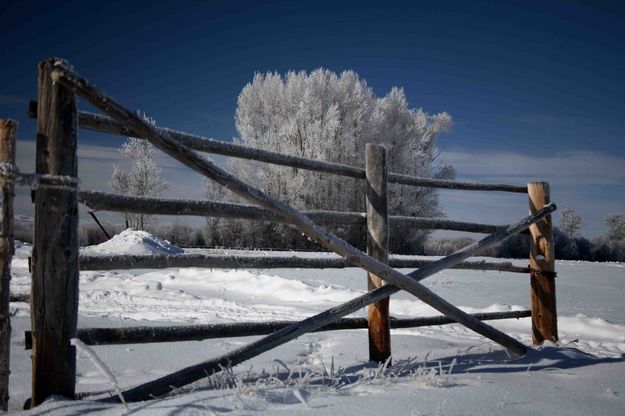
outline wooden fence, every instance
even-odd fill
[[[362,168],[286,155],[214,140],[151,125],[82,78],[64,60],[48,59],[39,64],[37,101],[30,104],[29,113],[37,118],[36,175],[20,174],[14,167],[14,157],[2,150],[14,146],[15,126],[8,135],[0,126],[0,161],[5,168],[0,176],[3,193],[3,225],[0,241],[4,264],[1,286],[0,334],[8,334],[8,265],[12,245],[10,196],[14,184],[34,184],[35,226],[31,264],[32,274],[31,309],[32,331],[26,334],[27,344],[33,349],[32,406],[37,405],[53,393],[75,398],[76,356],[69,339],[77,337],[90,345],[191,340],[233,336],[268,335],[241,348],[123,392],[126,401],[146,400],[190,383],[230,365],[235,365],[311,331],[356,328],[369,328],[370,360],[385,361],[391,357],[390,329],[457,322],[498,343],[517,355],[526,354],[527,347],[515,339],[485,324],[482,320],[529,316],[529,312],[486,314],[466,314],[419,283],[422,279],[447,268],[530,273],[532,330],[534,344],[557,339],[557,321],[555,305],[555,275],[550,213],[556,209],[550,201],[548,184],[540,182],[521,186],[460,182],[417,177],[388,172],[385,147],[368,144],[365,153],[366,167]],[[191,267],[233,268],[280,267],[325,268],[360,267],[368,272],[368,293],[299,322],[273,322],[158,328],[77,328],[79,270],[134,268]],[[288,223],[325,248],[337,253],[341,258],[227,256],[190,254],[159,256],[79,256],[77,232],[79,202],[95,210],[164,215],[194,215],[276,221]],[[188,167],[226,187],[256,206],[206,201],[159,199],[122,196],[78,189],[76,144],[78,127],[95,131],[144,139]],[[225,155],[366,180],[366,212],[299,211],[241,181],[200,155],[197,151]],[[448,189],[528,193],[530,202],[530,215],[517,223],[505,226],[389,215],[386,204],[388,183]],[[487,237],[451,255],[435,261],[401,259],[388,254],[389,225],[488,233]],[[531,236],[530,264],[527,268],[505,263],[463,261],[481,250],[529,228]],[[400,290],[406,290],[445,315],[431,318],[391,319],[387,309],[390,296]],[[368,233],[367,254],[359,251],[317,224],[366,224]],[[3,336],[0,352],[0,388],[4,397],[8,396],[8,336]],[[76,111],[76,94],[107,114],[103,115]],[[368,319],[343,318],[369,304]],[[403,274],[395,268],[418,268],[413,273]]]

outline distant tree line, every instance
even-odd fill
[[[614,261],[625,262],[625,215],[616,213],[606,216],[605,221],[608,230],[605,235],[589,239],[578,235],[578,230],[582,223],[581,219],[571,208],[564,208],[561,212],[559,224],[554,229],[555,259],[597,261],[601,262]],[[490,249],[483,251],[484,256],[512,258],[527,258],[529,251],[529,235],[517,234],[499,245]],[[447,238],[431,239],[426,242],[423,253],[430,255],[447,255],[473,242],[472,238]]]
[[[589,239],[579,236],[576,228],[573,234],[570,228],[565,227],[562,218],[567,216],[561,214],[561,219],[557,227],[554,227],[555,259],[608,262],[613,261],[625,262],[625,214],[610,214],[604,219],[608,229],[605,235]],[[320,246],[314,244],[300,234],[294,231],[292,237],[295,244],[290,246],[270,245],[274,241],[259,239],[255,241],[249,241],[249,236],[237,239],[237,230],[224,229],[222,233],[215,233],[215,229],[207,226],[194,227],[184,222],[177,221],[169,224],[151,224],[146,228],[150,233],[175,245],[187,247],[267,248],[284,249],[323,250]],[[507,258],[527,258],[529,251],[529,235],[517,234],[499,245],[481,252],[483,256]],[[438,255],[448,255],[474,242],[474,239],[467,237],[459,238],[430,238],[423,244],[423,249],[415,254]],[[82,246],[98,244],[106,241],[106,237],[94,222],[84,222],[79,225],[79,244]],[[16,218],[14,234],[17,240],[32,243],[32,221],[21,221]],[[121,232],[125,227],[104,222],[104,226],[111,235]]]

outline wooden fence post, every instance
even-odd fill
[[[551,215],[549,215],[529,228],[531,236],[530,243],[531,296],[532,324],[532,337],[534,345],[538,345],[547,340],[553,342],[558,341],[555,278],[555,258]],[[550,201],[549,183],[545,182],[528,183],[528,189],[530,213],[534,214]]]
[[[366,211],[367,233],[367,254],[388,265],[388,236],[387,181],[388,171],[386,161],[386,151],[383,146],[366,143]],[[390,297],[368,305],[369,361],[385,362],[391,355],[389,302]],[[384,282],[380,277],[368,272],[368,290],[371,291],[383,286]]]
[[[13,208],[14,186],[9,178],[0,176],[0,209],[1,213],[0,236],[0,364],[0,410],[8,411],[9,391],[10,357],[10,346],[11,330],[9,310],[10,294],[10,272],[11,260],[14,253],[13,230]],[[2,119],[0,123],[0,163],[5,163],[14,166],[15,162],[16,131],[17,121]]]
[[[57,188],[41,187],[35,191],[35,223],[32,253],[32,279],[31,312],[33,340],[32,369],[32,406],[38,405],[50,395],[60,395],[70,398],[75,397],[75,379],[76,363],[75,348],[70,345],[70,339],[76,336],[78,296],[78,237],[77,233],[78,219],[77,190]],[[75,94],[58,82],[53,82],[50,76],[56,59],[52,58],[39,63],[38,87],[36,173],[77,177],[77,159],[76,148],[77,122]]]

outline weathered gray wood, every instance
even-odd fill
[[[177,142],[166,132],[158,131],[140,117],[101,92],[84,79],[79,77],[69,68],[60,64],[52,74],[52,79],[74,90],[90,102],[147,139],[158,148],[196,171],[217,182],[250,201],[256,203],[293,223],[299,230],[325,247],[347,258],[349,262],[377,275],[398,287],[411,293],[452,319],[504,346],[515,354],[523,355],[528,350],[522,343],[468,315],[411,278],[400,273],[361,252],[313,222],[293,208],[244,183],[187,147]],[[362,296],[358,302],[350,302],[306,320],[262,339],[260,345],[254,343],[236,351],[237,359],[254,356],[352,312],[351,307],[362,307],[362,301],[369,303],[380,299],[371,299],[372,294],[377,292],[386,297],[388,285]],[[187,368],[140,386],[124,393],[136,400],[148,398],[155,394],[160,394],[203,377],[207,370],[206,362]],[[484,247],[509,236],[503,232],[488,237],[452,255],[414,272],[412,277],[423,278],[462,261]],[[526,218],[522,223],[515,225],[521,229],[555,209],[555,205],[548,205],[536,216]],[[515,227],[511,226],[507,231],[513,231]]]
[[[210,216],[226,218],[235,218],[285,222],[281,218],[264,209],[254,206],[210,201],[206,200],[195,200],[137,197],[120,195],[95,191],[81,191],[78,196],[79,201],[93,210],[106,210],[119,212],[140,213],[151,215],[169,215]],[[389,216],[389,222],[392,227],[411,227],[421,229],[436,229],[483,233],[490,234],[505,229],[507,225],[495,225],[456,221],[439,218],[430,218],[399,216]],[[359,212],[329,211],[322,210],[301,211],[314,222],[326,224],[366,224],[366,214]]]
[[[366,172],[366,208],[367,230],[367,254],[383,263],[388,264],[389,227],[387,197],[387,182],[388,170],[386,160],[386,152],[384,147],[367,143],[365,148]],[[369,360],[384,363],[391,357],[391,345],[389,305],[390,297],[368,305],[368,320]],[[384,285],[383,279],[368,271],[367,276],[368,291],[372,291]]]
[[[285,166],[328,173],[357,178],[365,178],[364,169],[341,164],[314,160],[302,157],[287,155],[260,149],[252,148],[228,142],[221,141],[170,129],[160,128],[159,130],[166,132],[172,137],[189,148],[203,152],[260,161]],[[111,118],[102,115],[84,112],[79,112],[79,122],[81,127],[89,130],[118,135],[145,138]]]
[[[475,260],[471,261],[461,262],[449,267],[451,269],[462,269],[471,270],[494,271],[503,272],[522,273],[526,274],[530,272],[528,267],[516,266],[511,262],[489,262],[485,260]],[[391,267],[396,268],[420,268],[432,263],[436,260],[427,260],[404,258],[401,256],[391,256],[390,263]]]
[[[532,317],[532,336],[534,345],[542,344],[545,340],[553,342],[558,342],[555,276],[555,253],[553,237],[551,216],[547,216],[529,228],[531,236],[530,241],[531,298]],[[540,206],[550,202],[549,184],[545,182],[534,182],[528,184],[528,190],[530,213],[536,213]]]
[[[10,178],[14,185],[27,186],[36,189],[40,187],[68,190],[76,190],[78,183],[78,179],[65,176],[48,175],[42,174],[44,175],[29,173],[22,173],[16,170],[15,167],[11,168],[6,165],[0,166],[0,173],[4,173],[6,170],[6,176]]]
[[[515,193],[527,193],[527,189],[525,186],[521,186],[505,184],[490,184],[467,182],[460,182],[448,180],[428,178],[418,177],[396,173],[389,173],[388,179],[389,183],[436,188],[447,189],[465,190],[486,191],[499,191]]]
[[[9,308],[10,298],[11,261],[14,253],[13,212],[14,185],[9,178],[0,175],[0,211],[1,216],[0,233],[0,410],[8,411],[9,391],[10,357],[10,350],[11,328]],[[15,166],[16,138],[17,121],[13,120],[1,119],[0,124],[0,163],[5,163]]]
[[[77,337],[87,345],[120,345],[142,343],[197,341],[209,339],[266,335],[294,324],[294,321],[273,321],[269,322],[244,322],[198,325],[155,327],[151,326],[129,327],[93,328],[78,328]],[[390,327],[394,329],[444,325],[454,323],[454,321],[444,316],[401,319],[390,318]],[[368,329],[368,322],[367,318],[341,318],[312,332],[358,329]],[[471,316],[482,321],[508,319],[517,319],[531,316],[531,310],[518,311],[470,314]],[[30,349],[32,345],[31,332],[25,330],[25,350]]]
[[[266,269],[287,268],[320,269],[340,269],[353,266],[343,258],[330,258],[308,257],[304,255],[284,256],[263,256],[239,254],[199,254],[191,253],[176,255],[109,255],[103,256],[81,255],[79,259],[80,270],[151,269],[193,267],[235,269],[258,268]],[[529,268],[525,267],[515,266],[510,262],[467,261],[459,263],[449,268],[458,269],[492,271],[520,273],[529,273]],[[394,268],[420,268],[433,262],[434,260],[413,259],[400,257],[391,257],[388,264]]]
[[[188,267],[221,268],[230,269],[262,268],[304,268],[308,269],[341,268],[348,267],[344,259],[340,258],[321,258],[294,256],[290,257],[284,256],[267,256],[203,254],[183,254],[179,255],[119,255],[97,256],[80,255],[80,270],[87,270],[142,269],[155,268]]]
[[[391,228],[402,227],[408,227],[418,229],[443,230],[447,230],[467,232],[491,234],[507,229],[507,225],[496,225],[466,222],[451,220],[440,218],[410,217],[406,216],[389,216],[389,223]]]
[[[366,175],[364,169],[347,165],[310,159],[302,157],[292,156],[203,137],[169,129],[156,129],[168,133],[171,137],[192,149],[209,153],[260,161],[285,166],[328,173],[349,177],[365,179]],[[488,184],[452,181],[429,178],[417,177],[395,173],[389,173],[388,179],[389,183],[393,183],[436,188],[488,191],[500,191],[518,193],[527,193],[527,188],[522,186],[503,184]],[[117,135],[144,138],[126,126],[110,117],[87,112],[79,112],[79,123],[81,128],[99,132]]]
[[[217,202],[206,200],[193,200],[158,198],[135,197],[92,191],[80,191],[79,196],[79,201],[94,210],[106,210],[133,213],[144,213],[150,215],[165,215],[212,216],[224,218],[235,218],[284,222],[284,220],[267,210],[254,206],[240,204]],[[365,213],[318,210],[302,211],[315,222],[337,224],[365,224]]]
[[[33,335],[32,405],[38,405],[51,395],[60,395],[73,398],[75,393],[75,350],[68,341],[76,335],[78,296],[78,207],[75,191],[41,187],[35,191],[35,222],[32,255],[32,284],[31,315]],[[39,63],[36,174],[77,176],[76,139],[77,123],[74,93],[61,84],[53,82],[50,75],[60,60],[52,58]]]

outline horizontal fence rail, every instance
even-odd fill
[[[193,254],[167,255],[81,255],[79,259],[80,270],[86,271],[93,270],[138,269],[181,268],[190,267],[239,269],[254,268],[268,269],[283,268],[326,269],[340,269],[348,267],[356,267],[343,258],[319,258],[300,256],[272,256],[205,254]],[[528,267],[515,266],[510,262],[466,261],[450,267],[456,269],[492,271],[520,273],[529,273]],[[435,262],[434,260],[411,259],[391,257],[389,261],[390,268],[419,268]]]
[[[366,179],[365,169],[343,164],[322,161],[296,156],[288,155],[217,140],[170,129],[154,127],[158,131],[167,133],[173,138],[191,149],[209,153],[264,162],[279,165],[355,178]],[[491,184],[467,182],[461,182],[413,176],[389,172],[388,177],[388,182],[398,184],[446,189],[488,191],[499,191],[517,193],[527,193],[527,187],[523,186],[504,184]],[[79,127],[102,133],[143,138],[142,135],[132,130],[108,116],[82,111],[78,111],[78,118]],[[30,110],[29,115],[36,116],[36,112]]]
[[[288,222],[282,218],[264,209],[254,206],[230,203],[226,203],[204,200],[193,200],[139,197],[113,194],[95,191],[80,191],[77,200],[93,210],[102,210],[131,213],[140,213],[152,215],[174,215],[203,216]],[[505,229],[508,225],[495,225],[449,220],[442,218],[430,218],[403,216],[389,216],[389,225],[394,226],[405,226],[422,229],[432,229],[460,231],[491,234]],[[366,224],[366,214],[362,212],[355,212],[315,210],[301,212],[316,223],[345,225],[352,224]]]
[[[172,326],[157,327],[149,326],[118,328],[78,328],[77,337],[87,345],[119,345],[145,343],[195,341],[210,339],[266,335],[282,329],[296,323],[292,321],[273,321],[269,322],[242,322],[200,325]],[[455,323],[456,322],[444,316],[436,316],[432,317],[425,317],[402,319],[391,318],[390,325],[391,329],[412,328],[427,326],[437,326]],[[313,331],[314,332],[356,329],[367,329],[367,318],[343,318]],[[484,321],[531,317],[531,311],[516,311],[470,314],[473,318]],[[32,349],[31,331],[25,331],[25,350]]]

